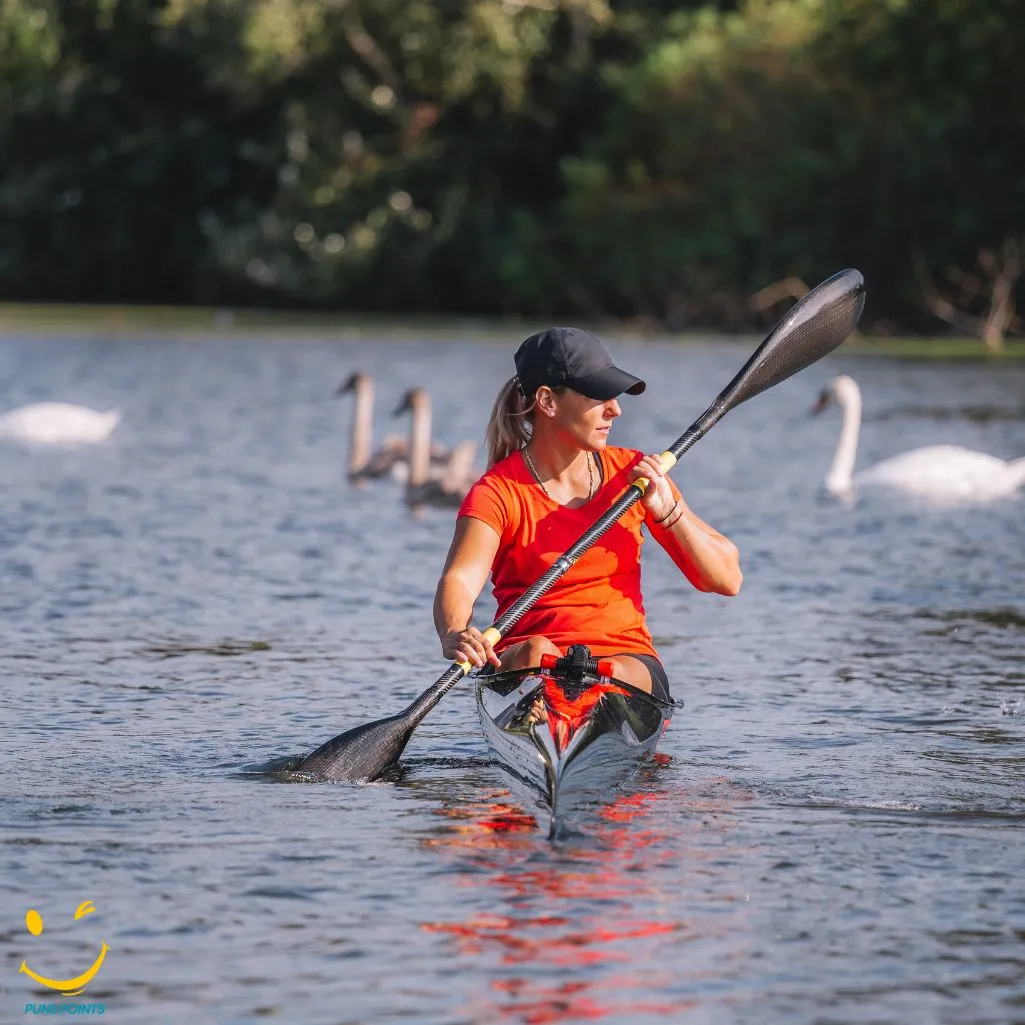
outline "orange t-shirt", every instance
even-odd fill
[[[491,526],[501,538],[491,573],[499,617],[518,598],[611,507],[630,483],[628,471],[643,457],[639,451],[608,446],[598,454],[602,470],[602,484],[590,502],[571,509],[552,501],[539,487],[518,450],[496,464],[468,491],[457,516],[471,516]],[[641,587],[640,551],[644,540],[641,531],[647,512],[639,500],[530,608],[496,647],[499,651],[530,636],[542,634],[564,651],[573,643],[586,643],[595,657],[627,653],[656,655],[645,619]],[[670,482],[675,498],[680,491]]]

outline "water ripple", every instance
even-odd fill
[[[9,967],[28,957],[74,969],[106,941],[111,956],[87,995],[125,1020],[363,1022],[745,1022],[1012,1021],[1025,1001],[1020,835],[1025,812],[1024,499],[965,510],[867,494],[841,506],[821,493],[838,425],[799,417],[833,373],[851,371],[865,389],[864,464],[921,444],[953,442],[1008,458],[1025,455],[1021,410],[1025,370],[836,357],[729,414],[674,471],[695,510],[736,539],[744,557],[745,591],[733,601],[694,592],[655,546],[645,553],[645,589],[652,629],[681,704],[656,765],[569,836],[551,844],[488,762],[467,687],[456,688],[415,735],[401,770],[374,786],[281,785],[295,759],[341,729],[399,709],[443,670],[429,608],[452,528],[450,510],[411,519],[394,484],[352,490],[344,479],[349,411],[333,387],[357,367],[378,378],[378,432],[395,429],[384,413],[413,381],[431,387],[440,442],[480,436],[492,393],[508,374],[509,348],[453,341],[138,342],[126,339],[7,341],[0,353],[8,407],[48,397],[126,411],[108,444],[56,450],[0,444],[0,711],[8,749],[0,801],[0,879],[10,915],[0,925],[0,949]],[[746,358],[749,346],[622,342],[622,362],[650,380],[644,397],[626,400],[614,441],[658,451],[678,435]],[[0,991],[5,1011],[37,998],[11,969]],[[30,906],[45,916],[46,934],[32,938],[22,926]],[[89,898],[97,912],[75,923],[74,909]]]

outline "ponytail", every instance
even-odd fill
[[[528,401],[521,388],[518,377],[513,376],[504,384],[497,395],[485,433],[488,468],[527,444],[531,438],[534,401],[533,397]]]

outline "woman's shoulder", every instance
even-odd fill
[[[515,494],[522,482],[522,473],[517,463],[522,464],[522,459],[517,451],[491,466],[470,488],[461,505],[457,516],[469,515],[486,521],[500,531],[506,525],[512,510],[517,504]]]
[[[495,488],[500,488],[522,481],[524,474],[524,466],[522,457],[518,450],[511,453],[488,468],[477,481],[475,486],[480,485]]]

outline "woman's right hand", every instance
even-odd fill
[[[468,627],[462,630],[449,632],[442,637],[442,649],[444,656],[454,662],[469,661],[474,667],[479,668],[489,663],[497,668],[501,666],[500,658],[495,652],[490,641],[475,627]]]

